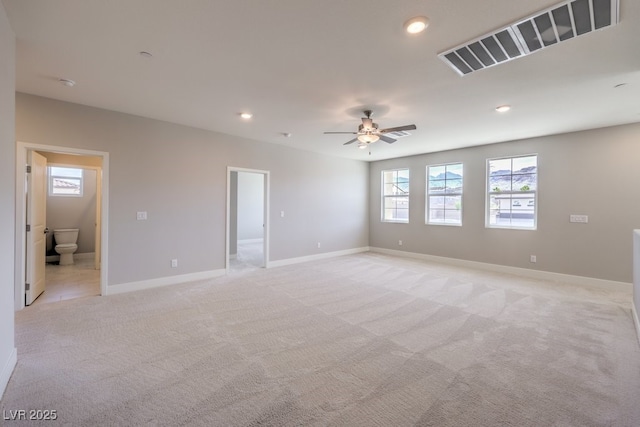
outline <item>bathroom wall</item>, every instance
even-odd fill
[[[97,186],[95,169],[83,169],[83,197],[53,196],[47,194],[47,226],[50,231],[47,244],[49,248],[51,238],[55,229],[70,228],[79,228],[78,247],[76,254],[85,253],[91,253],[95,252],[96,197],[96,192]]]
[[[250,240],[263,238],[264,234],[264,174],[245,172],[238,172],[238,181],[237,234],[238,240]]]

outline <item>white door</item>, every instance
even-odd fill
[[[27,222],[28,226],[26,248],[26,269],[25,304],[30,305],[45,289],[46,219],[47,161],[45,157],[35,152],[29,151],[28,163],[31,167],[31,171],[27,176]]]

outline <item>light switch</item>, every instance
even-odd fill
[[[147,212],[145,211],[141,211],[137,212],[137,220],[147,220]]]
[[[588,223],[588,215],[570,215],[570,222],[573,223]]]

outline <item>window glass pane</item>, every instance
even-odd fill
[[[446,182],[445,180],[429,180],[429,191],[430,193],[435,192],[441,193],[445,190],[445,186]]]
[[[461,192],[462,190],[462,179],[451,179],[447,180],[447,192]]]
[[[49,178],[49,194],[54,196],[58,195],[65,196],[82,196],[83,172],[82,168],[70,168],[66,167],[48,166]]]
[[[513,159],[513,167],[512,169],[514,174],[529,173],[535,172],[537,164],[537,156],[529,156],[525,157],[518,157]]]
[[[513,191],[534,191],[536,188],[536,174],[517,174],[519,175],[514,174],[512,177],[512,185]]]
[[[395,171],[397,173],[397,177],[398,181],[408,182],[409,180],[409,169],[403,169]]]
[[[461,221],[461,211],[455,210],[446,210],[445,213],[445,222],[451,224],[459,224]]]
[[[500,175],[511,175],[511,159],[496,159],[489,161],[489,172],[491,176]]]
[[[444,166],[431,166],[427,169],[429,169],[429,179],[443,179],[445,178],[446,166],[442,165]]]
[[[81,179],[75,178],[64,178],[52,177],[52,194],[65,195],[81,195]]]
[[[50,174],[53,176],[58,176],[71,177],[82,178],[82,174],[83,170],[78,168],[74,168],[58,167],[50,166]]]
[[[430,209],[429,212],[429,222],[434,223],[443,223],[445,219],[445,210],[441,209]]]
[[[445,205],[446,209],[455,210],[460,210],[462,205],[462,197],[460,196],[447,196],[445,199]]]
[[[429,204],[430,208],[435,209],[439,209],[444,208],[445,204],[445,197],[441,196],[429,196]]]
[[[459,175],[461,178],[463,175],[463,167],[462,163],[456,163],[458,164],[454,164],[448,165],[446,166],[446,170],[451,174]]]

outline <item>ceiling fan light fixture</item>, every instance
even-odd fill
[[[252,118],[253,116],[253,114],[247,112],[243,112],[239,114],[242,119],[248,120]]]
[[[511,106],[509,105],[502,105],[497,107],[496,106],[496,111],[500,113],[504,113],[510,110],[511,108]]]
[[[429,18],[422,16],[418,16],[413,18],[412,18],[405,22],[404,27],[407,33],[412,34],[417,34],[425,30],[429,24]]]
[[[379,140],[380,138],[378,135],[369,133],[365,133],[365,134],[358,135],[357,139],[362,143],[367,144],[375,142]]]
[[[358,147],[360,149],[366,149],[368,145],[367,143],[360,141],[359,140]]]

